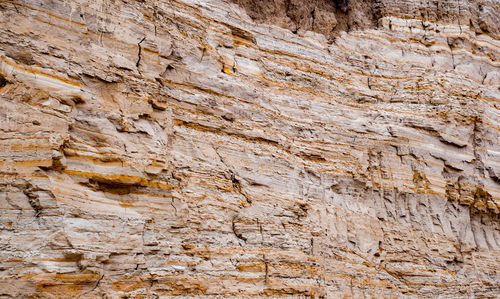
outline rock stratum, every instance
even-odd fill
[[[167,297],[410,298],[496,298],[500,293],[500,3],[496,0],[369,1],[225,0],[66,0],[1,1],[0,6],[0,298],[153,298]]]

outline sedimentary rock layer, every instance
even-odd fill
[[[409,0],[402,1],[384,0],[311,0],[307,1],[299,0],[267,0],[263,1],[249,0],[231,0],[244,8],[248,14],[253,20],[279,26],[295,32],[313,31],[324,35],[330,41],[343,31],[348,31],[380,27],[379,21],[389,16],[426,22],[453,23],[460,26],[466,25],[477,34],[488,34],[498,36],[500,32],[500,13],[498,1],[484,0],[475,1]]]
[[[492,1],[341,1],[283,2],[308,12],[314,10],[314,26],[300,10],[281,11],[280,1],[160,0],[130,1],[61,0],[0,1],[0,297],[84,298],[229,297],[374,297],[454,298],[500,294],[500,75],[499,2]],[[252,7],[268,7],[257,16]]]

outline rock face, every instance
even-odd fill
[[[0,1],[0,297],[82,298],[235,297],[389,298],[396,297],[432,298],[493,297],[500,295],[500,8],[497,0],[370,1],[224,0],[118,0]]]
[[[479,34],[492,34],[498,36],[500,32],[500,11],[498,7],[499,3],[494,1],[477,1],[407,0],[403,1],[385,0],[312,0],[307,1],[299,0],[232,0],[243,7],[251,18],[259,22],[266,22],[286,28],[296,33],[310,30],[325,35],[330,41],[342,31],[356,30],[380,27],[380,21],[392,16],[405,19],[418,20],[422,22],[438,22],[453,23],[459,26],[467,25],[467,29]],[[421,28],[427,29],[426,25],[420,24]]]

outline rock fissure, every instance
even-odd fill
[[[145,37],[144,37],[137,43],[138,49],[138,50],[136,66],[138,68],[140,64],[140,62],[142,58],[141,54],[142,52],[142,45],[141,47],[142,42],[147,38]]]

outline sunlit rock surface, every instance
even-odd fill
[[[142,1],[66,0],[0,1],[0,297],[81,298],[238,297],[387,298],[447,298],[494,297],[500,294],[500,67],[499,1],[350,1],[148,0]]]

